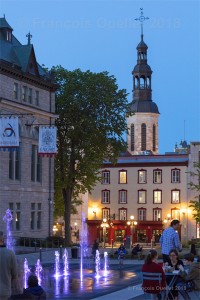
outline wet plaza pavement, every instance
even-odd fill
[[[75,259],[69,258],[68,270],[66,275],[63,275],[62,271],[64,267],[61,259],[60,265],[60,276],[55,277],[55,251],[44,251],[42,254],[37,252],[33,253],[17,255],[18,261],[22,265],[26,257],[30,270],[34,272],[36,262],[40,258],[43,269],[41,281],[41,284],[45,291],[49,300],[58,299],[87,299],[104,298],[109,294],[118,291],[128,290],[128,298],[124,295],[121,299],[131,299],[135,293],[133,287],[137,285],[141,282],[140,273],[142,261],[130,259],[125,260],[121,269],[119,269],[119,263],[117,259],[108,259],[108,269],[105,275],[103,259],[102,259],[99,273],[99,277],[96,277],[95,262],[91,259],[86,259],[83,264],[83,271],[82,276],[80,270],[80,259]],[[140,289],[140,294],[142,293]]]

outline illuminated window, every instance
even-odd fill
[[[153,193],[153,201],[154,205],[156,203],[162,203],[162,191],[158,190],[154,190]]]
[[[110,216],[110,209],[108,208],[103,208],[102,211],[102,219],[104,219],[109,220]]]
[[[171,193],[171,198],[172,196],[171,200],[171,203],[180,203],[180,190],[172,190]]]
[[[119,219],[122,220],[127,220],[127,210],[125,209],[119,209]]]
[[[156,221],[161,221],[162,219],[162,209],[156,208],[157,209],[153,209],[153,220]]]
[[[127,182],[127,171],[122,170],[120,171],[119,172],[119,183],[122,184],[126,184]]]
[[[141,184],[147,183],[147,171],[145,170],[139,170],[138,173],[138,183]]]

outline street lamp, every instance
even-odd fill
[[[132,214],[130,217],[130,220],[127,221],[127,225],[131,226],[130,227],[131,235],[131,245],[133,242],[133,235],[135,232],[135,226],[137,225],[137,221],[134,221],[134,217]]]
[[[171,219],[171,214],[167,214],[167,218],[165,218],[163,222],[164,222],[164,229],[165,229],[170,225]]]
[[[103,230],[103,246],[105,249],[106,237],[106,230],[109,226],[108,222],[107,224],[107,220],[108,219],[104,218],[102,223],[101,226]]]

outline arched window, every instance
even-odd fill
[[[146,150],[146,124],[143,123],[141,126],[141,150],[144,151]]]
[[[140,89],[145,89],[145,78],[146,77],[142,76],[140,78]]]
[[[134,138],[135,135],[134,130],[134,124],[131,124],[131,151],[134,151],[135,150],[135,146],[134,148],[135,145]]]
[[[153,151],[156,151],[156,127],[157,126],[153,125],[153,132],[152,141],[153,147]]]

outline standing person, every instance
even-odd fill
[[[92,248],[92,253],[94,261],[96,257],[96,251],[99,250],[99,242],[98,244],[97,240],[95,240],[93,245]]]
[[[123,264],[124,259],[126,254],[126,250],[123,244],[122,243],[118,249],[117,254],[118,252],[119,267],[121,268]]]
[[[160,245],[161,243],[163,261],[164,263],[169,261],[169,253],[171,249],[175,249],[179,251],[180,253],[182,250],[182,246],[180,241],[179,236],[176,230],[179,228],[180,222],[179,220],[173,220],[170,225],[170,227],[164,230],[160,238]]]
[[[152,298],[150,299],[158,299],[157,297],[159,293],[159,296],[162,292],[164,293],[166,286],[166,279],[162,266],[157,263],[158,255],[156,250],[150,250],[149,254],[147,256],[144,264],[142,267],[142,272],[157,273],[161,273],[162,275],[162,279],[160,284],[159,285],[158,281],[152,280],[144,280],[142,284],[142,288],[145,293],[150,294],[148,295]]]
[[[0,299],[3,300],[7,300],[11,295],[11,283],[15,283],[16,287],[14,287],[19,293],[21,292],[17,283],[18,283],[18,278],[17,261],[14,252],[11,250],[6,248],[4,241],[3,233],[4,232],[0,231]]]

